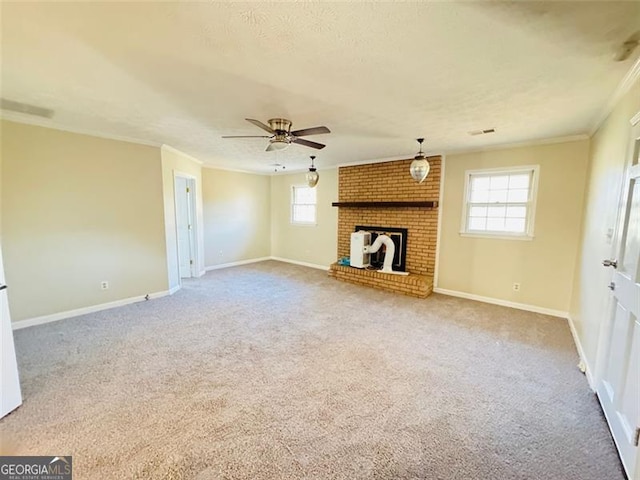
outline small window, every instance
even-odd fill
[[[463,216],[462,234],[489,236],[519,237],[529,239],[533,237],[533,228],[538,170],[538,166],[530,166],[511,169],[466,171],[465,202]]]
[[[291,216],[291,222],[295,224],[316,225],[316,193],[317,189],[306,186],[292,186],[292,193]]]

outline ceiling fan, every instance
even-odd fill
[[[268,125],[254,119],[244,119],[271,134],[267,136],[224,136],[221,138],[269,138],[269,144],[265,151],[283,150],[293,143],[317,149],[323,149],[325,145],[298,137],[311,135],[331,133],[329,129],[325,126],[321,126],[291,131],[292,123],[289,119],[275,118],[268,120]]]

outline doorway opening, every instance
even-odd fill
[[[174,172],[175,223],[176,225],[177,250],[179,277],[184,278],[198,277],[198,264],[197,235],[196,196],[195,192],[196,184],[195,177],[180,173]]]

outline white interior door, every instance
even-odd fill
[[[604,352],[600,357],[603,364],[597,385],[597,393],[606,416],[623,464],[629,478],[639,480],[638,475],[638,437],[640,433],[640,122],[633,127],[630,155],[620,207],[616,246],[616,259],[603,263],[615,269],[612,276],[611,289],[611,305],[608,318],[605,324],[605,340],[603,344]]]
[[[13,334],[8,304],[7,291],[4,274],[1,249],[0,250],[0,315],[1,341],[2,345],[0,370],[2,375],[0,383],[0,418],[6,415],[22,404],[22,400],[15,351]]]
[[[175,183],[176,224],[177,236],[177,241],[180,277],[185,278],[195,276],[194,272],[195,262],[195,240],[193,220],[193,190],[191,179],[179,176],[175,176]]]

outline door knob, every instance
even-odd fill
[[[608,285],[607,289],[608,288],[613,291],[615,290],[615,284],[616,283],[612,282]]]
[[[601,263],[606,267],[612,267],[617,269],[617,262],[616,260],[612,260],[606,259]]]

